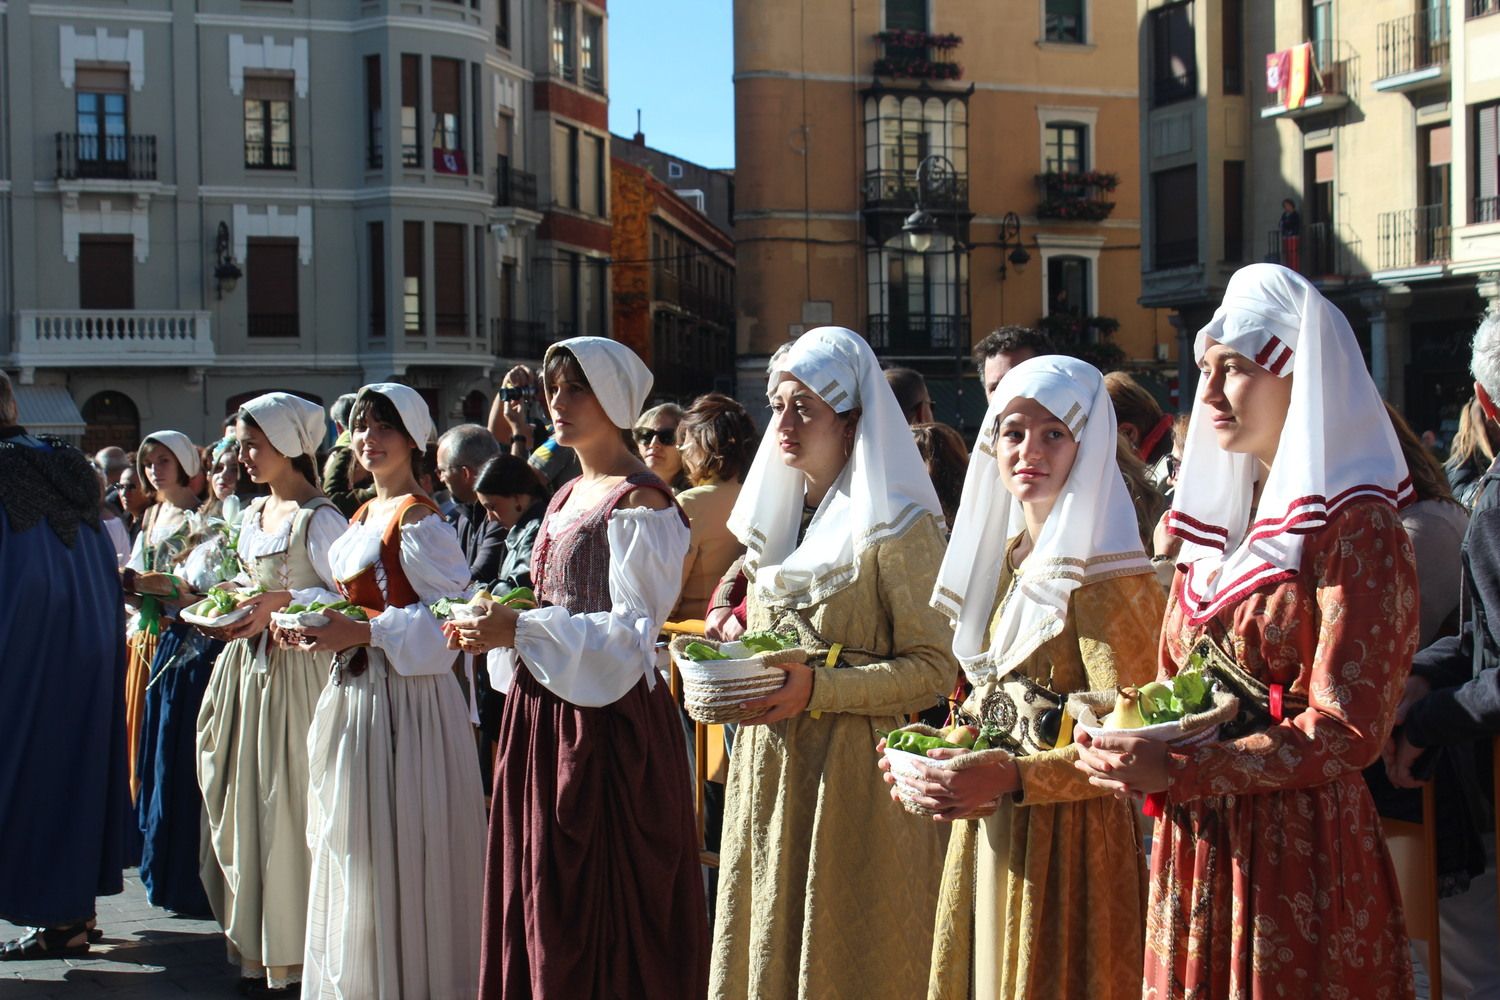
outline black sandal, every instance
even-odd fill
[[[91,932],[86,923],[82,922],[55,928],[34,928],[21,938],[0,944],[0,961],[27,961],[81,956],[89,953]],[[81,936],[82,942],[75,944],[68,943]]]

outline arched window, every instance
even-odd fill
[[[138,409],[130,398],[117,391],[104,391],[91,396],[80,409],[86,425],[81,444],[82,451],[91,455],[103,447],[118,446],[130,452],[139,444],[140,430]]]
[[[964,95],[922,97],[914,94],[872,93],[865,98],[866,179],[866,203],[897,201],[911,202],[915,197],[917,167],[929,155],[940,155],[952,162],[954,175],[952,190],[929,192],[928,204],[967,204],[967,107]]]

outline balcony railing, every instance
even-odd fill
[[[176,364],[198,366],[213,362],[214,355],[209,312],[182,311],[22,310],[17,313],[16,355],[18,367],[49,366],[147,366]]]
[[[967,352],[970,345],[968,316],[891,315],[876,314],[870,316],[868,338],[873,349],[897,356],[953,357],[960,351]]]
[[[490,321],[492,353],[509,358],[540,359],[553,341],[548,335],[546,325],[540,322],[493,317]]]
[[[1286,266],[1309,278],[1350,277],[1361,273],[1362,242],[1346,227],[1328,223],[1304,224],[1298,236],[1283,237],[1277,228],[1268,232],[1266,260]]]
[[[537,179],[535,174],[511,168],[509,156],[498,156],[496,171],[496,206],[513,207],[533,210],[537,209]]]
[[[293,144],[284,142],[267,142],[245,146],[245,167],[255,169],[291,170],[295,168]]]
[[[1099,221],[1108,217],[1116,205],[1106,197],[1118,187],[1117,175],[1094,171],[1079,172],[1067,171],[1054,171],[1037,175],[1036,179],[1041,197],[1036,213],[1038,218],[1078,221]]]
[[[295,313],[252,313],[247,316],[247,335],[251,337],[282,338],[293,338],[299,335],[299,316]]]
[[[874,71],[877,76],[924,80],[956,80],[962,78],[962,66],[951,58],[952,51],[963,42],[959,36],[951,34],[938,34],[909,30],[889,30],[880,32],[875,36],[882,46],[882,55],[876,62]]]
[[[892,209],[909,212],[916,207],[918,187],[915,170],[903,170],[866,170],[864,185],[864,204],[867,209]],[[923,207],[930,211],[964,211],[968,208],[969,181],[966,173],[955,173],[939,179],[933,179],[922,195]]]
[[[157,158],[156,135],[101,135],[93,133],[56,133],[57,180],[101,179],[153,181],[157,179]]]
[[[1425,9],[1381,23],[1377,27],[1377,54],[1378,74],[1376,88],[1382,90],[1381,81],[1421,74],[1425,80],[1440,76],[1439,70],[1447,66],[1450,56],[1450,34],[1447,4]]]
[[[684,312],[699,320],[722,326],[733,325],[733,307],[715,292],[682,280],[679,275],[659,267],[652,276],[653,300],[680,308]]]
[[[1469,0],[1468,13],[1468,18],[1475,18],[1493,14],[1500,13],[1500,0]]]
[[[1429,205],[1415,208],[1383,213],[1379,217],[1380,269],[1385,270],[1421,266],[1444,262],[1450,259],[1451,229],[1448,205]]]
[[[1311,54],[1306,90],[1301,107],[1289,107],[1289,71],[1279,90],[1267,91],[1262,114],[1263,118],[1285,115],[1296,117],[1306,113],[1324,112],[1343,107],[1358,90],[1359,56],[1346,42],[1332,39],[1321,39],[1310,43]]]
[[[1500,222],[1500,196],[1480,196],[1474,198],[1470,221],[1475,224]]]

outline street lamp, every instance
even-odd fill
[[[1010,252],[1002,256],[999,271],[1000,280],[1005,281],[1007,274],[1006,260],[1020,272],[1030,260],[1030,255],[1025,249],[1020,237],[1021,223],[1017,213],[1007,212],[1000,222],[998,246],[1003,251],[1010,247]]]
[[[912,250],[925,257],[931,249],[935,237],[941,235],[950,236],[953,259],[951,276],[953,301],[950,314],[951,330],[955,355],[954,385],[956,414],[955,425],[961,432],[964,425],[964,414],[962,402],[964,365],[968,346],[963,339],[962,311],[959,307],[961,256],[965,248],[956,227],[953,233],[945,233],[937,217],[927,210],[928,196],[946,190],[951,204],[957,172],[951,160],[939,154],[932,154],[921,160],[916,170],[915,209],[905,220],[902,230]]]
[[[221,300],[226,292],[232,293],[242,275],[242,271],[234,259],[230,251],[230,236],[227,224],[221,220],[218,226],[216,237],[216,264],[214,272],[217,299]]]

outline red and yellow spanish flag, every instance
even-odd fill
[[[1309,81],[1314,71],[1312,63],[1312,44],[1306,42],[1292,48],[1289,53],[1290,59],[1285,106],[1288,110],[1300,108],[1304,105],[1309,89]]]

